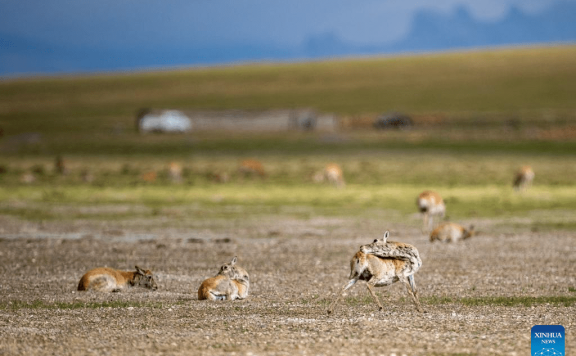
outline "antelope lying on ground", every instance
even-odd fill
[[[440,225],[431,233],[430,238],[430,242],[438,241],[447,242],[457,242],[457,241],[469,238],[475,235],[474,225],[471,225],[468,230],[462,226],[455,223],[447,222]]]
[[[92,269],[82,276],[78,285],[78,290],[83,291],[91,289],[103,292],[118,292],[127,287],[137,286],[155,290],[157,289],[157,285],[150,270],[144,270],[136,266],[136,271],[132,272],[128,271],[122,271],[107,267],[103,267]]]
[[[408,292],[412,298],[417,310],[423,312],[418,298],[414,275],[418,271],[422,264],[418,251],[414,246],[399,242],[387,241],[389,234],[387,230],[383,239],[376,239],[373,243],[361,246],[359,251],[353,256],[350,262],[350,266],[351,270],[348,283],[342,289],[328,309],[328,314],[332,313],[337,303],[347,289],[351,288],[358,280],[364,280],[369,291],[381,310],[383,307],[373,289],[373,287],[387,286],[399,281],[405,284]]]
[[[439,194],[433,191],[424,191],[418,196],[417,203],[420,212],[423,213],[423,226],[422,231],[427,232],[432,230],[434,225],[434,217],[444,217],[446,208],[442,198]]]
[[[516,173],[513,185],[516,190],[524,191],[530,187],[535,176],[534,172],[530,166],[524,166]]]
[[[248,296],[249,284],[249,276],[246,270],[239,266],[235,265],[237,261],[237,257],[235,256],[230,263],[222,265],[219,272],[215,277],[209,278],[203,281],[198,291],[198,300],[227,300],[244,299]]]

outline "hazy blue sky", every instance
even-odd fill
[[[344,40],[357,43],[391,42],[398,39],[408,31],[414,11],[424,9],[431,9],[440,12],[449,12],[459,5],[465,5],[476,18],[489,21],[501,18],[512,5],[528,12],[538,12],[555,1],[547,0],[420,0],[408,1],[364,0],[360,1],[340,0],[299,0],[283,1],[249,0],[215,0],[205,1],[183,0],[62,0],[43,1],[31,0],[2,0],[0,4],[0,33],[16,34],[52,43],[101,46],[118,45],[149,45],[160,44],[165,40],[178,40],[197,43],[230,42],[270,42],[296,45],[311,35],[332,32],[337,34]]]
[[[383,45],[401,40],[410,30],[416,13],[426,10],[448,15],[464,6],[475,20],[483,22],[498,22],[514,7],[527,14],[538,14],[559,0],[379,0],[352,1],[348,0],[298,0],[284,1],[262,0],[89,0],[0,0],[0,60],[16,63],[34,62],[34,57],[43,54],[55,57],[62,49],[81,48],[91,51],[103,50],[142,51],[164,48],[221,47],[252,44],[285,48],[301,45],[312,37],[333,34],[341,41],[356,45]],[[31,53],[29,47],[43,48],[40,54]],[[10,71],[5,64],[4,72]]]

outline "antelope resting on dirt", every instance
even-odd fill
[[[417,203],[420,212],[423,213],[423,226],[422,230],[424,233],[432,230],[434,226],[434,217],[444,217],[446,208],[442,198],[439,194],[433,191],[424,191],[418,196]]]
[[[519,191],[524,191],[530,187],[535,176],[534,172],[530,166],[523,166],[516,174],[513,184],[515,190]]]
[[[400,242],[386,241],[389,236],[389,232],[387,230],[382,239],[376,239],[373,243],[361,246],[359,251],[353,256],[350,262],[351,270],[348,283],[342,289],[336,298],[329,307],[328,314],[332,313],[337,303],[347,289],[351,288],[358,280],[365,280],[369,292],[376,302],[380,310],[384,309],[372,287],[387,286],[399,281],[404,283],[418,311],[422,313],[422,309],[418,297],[414,276],[422,264],[418,251],[414,246]]]
[[[118,292],[127,287],[131,287],[136,286],[156,290],[157,286],[152,273],[150,270],[144,270],[136,266],[136,271],[132,272],[128,271],[122,271],[107,267],[103,267],[92,269],[82,276],[78,285],[78,291],[85,291],[91,289],[103,292]]]
[[[433,230],[430,236],[430,242],[438,241],[447,242],[455,242],[469,238],[475,235],[474,225],[470,225],[469,229],[467,229],[462,226],[455,223],[447,222],[443,223]]]
[[[329,163],[322,172],[318,172],[318,173],[314,175],[314,181],[318,183],[322,182],[325,180],[339,188],[343,188],[345,185],[345,183],[343,175],[343,171],[339,165],[334,163]]]
[[[230,263],[222,265],[218,274],[214,277],[209,278],[203,281],[198,291],[198,300],[227,300],[244,299],[248,296],[249,284],[249,276],[246,270],[239,266],[235,265],[237,261],[237,257],[235,256]]]

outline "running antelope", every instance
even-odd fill
[[[516,174],[513,184],[514,188],[518,191],[524,191],[530,187],[535,176],[534,172],[530,166],[523,166]]]
[[[424,191],[418,196],[417,203],[420,212],[423,213],[423,226],[422,230],[424,233],[433,229],[434,225],[434,217],[444,217],[446,208],[442,198],[439,194],[433,191]]]
[[[93,269],[84,274],[80,280],[78,287],[78,291],[85,291],[91,289],[103,292],[118,292],[127,287],[132,287],[136,286],[156,290],[157,286],[152,273],[150,270],[144,270],[136,266],[136,271],[122,271],[106,267],[101,267]]]
[[[343,188],[345,185],[344,177],[343,176],[343,172],[341,168],[338,164],[334,163],[329,163],[322,172],[318,172],[318,173],[314,175],[314,181],[318,183],[322,182],[325,180],[339,188]]]
[[[263,166],[261,162],[253,159],[246,159],[248,160],[243,160],[240,164],[238,170],[242,175],[247,176],[252,176],[257,175],[261,177],[265,177],[266,175]]]
[[[329,307],[328,314],[332,313],[336,305],[346,290],[350,288],[359,280],[365,280],[369,292],[376,302],[380,310],[384,309],[372,287],[387,286],[399,281],[405,284],[407,290],[416,306],[416,308],[420,313],[422,310],[418,297],[414,276],[422,264],[418,251],[414,246],[399,242],[387,241],[390,232],[386,231],[384,235],[383,239],[375,239],[373,243],[361,246],[359,251],[353,256],[350,262],[350,266],[351,270],[348,283],[343,288]]]
[[[246,270],[239,266],[235,265],[237,261],[236,255],[229,263],[222,265],[218,274],[214,277],[209,278],[203,281],[198,291],[198,300],[227,300],[244,299],[248,296],[249,284],[249,276]]]
[[[430,236],[430,242],[438,241],[447,242],[455,242],[469,238],[475,235],[474,225],[470,225],[469,229],[467,229],[462,226],[455,223],[447,222],[440,224],[437,228],[433,230]]]

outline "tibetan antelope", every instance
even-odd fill
[[[447,222],[440,224],[437,228],[433,230],[430,236],[430,242],[438,241],[447,242],[455,242],[469,238],[475,235],[474,225],[472,225],[467,229],[462,226],[455,223]]]
[[[373,243],[361,246],[359,251],[353,256],[350,262],[350,266],[351,270],[348,283],[342,289],[329,307],[328,314],[332,313],[337,303],[347,289],[351,288],[358,280],[365,280],[369,292],[376,302],[380,310],[384,309],[372,287],[387,286],[399,281],[403,283],[415,304],[418,311],[422,311],[418,296],[414,278],[414,274],[418,271],[422,264],[418,251],[414,246],[400,242],[386,241],[389,236],[389,232],[387,230],[382,239],[375,239]]]
[[[122,271],[111,268],[105,267],[96,268],[89,271],[82,276],[78,285],[78,291],[85,291],[91,289],[103,292],[118,292],[127,287],[142,287],[154,290],[157,290],[157,285],[154,279],[153,274],[150,270],[144,270],[136,266],[136,271]]]
[[[206,175],[207,179],[212,182],[219,183],[226,183],[230,180],[228,173],[224,172],[219,172],[215,171],[213,172],[208,172]]]
[[[36,176],[32,173],[29,172],[22,174],[20,178],[20,182],[27,184],[31,184],[35,182],[36,180]]]
[[[140,179],[145,182],[149,183],[153,183],[155,182],[157,177],[157,173],[154,171],[149,171],[140,175]]]
[[[431,231],[434,226],[434,221],[435,217],[444,217],[446,208],[442,198],[439,194],[433,191],[424,191],[418,196],[417,203],[420,212],[423,213],[423,226],[422,231],[424,232]]]
[[[82,181],[86,183],[92,183],[94,180],[94,176],[89,169],[82,169],[81,173],[80,173]]]
[[[66,162],[62,156],[58,155],[55,159],[54,167],[57,174],[64,175],[68,174],[68,170]]]
[[[171,162],[169,168],[169,174],[170,180],[174,183],[181,183],[182,181],[182,167],[179,163],[175,162]]]
[[[516,173],[513,185],[514,189],[518,191],[524,191],[528,189],[532,184],[532,182],[535,176],[534,172],[530,166],[524,166]]]
[[[249,284],[249,274],[241,267],[235,265],[237,261],[236,255],[230,262],[221,266],[220,270],[216,276],[204,280],[198,290],[198,300],[227,300],[244,299],[248,296]]]
[[[343,172],[341,168],[337,163],[331,163],[326,166],[324,170],[315,174],[313,180],[318,183],[325,181],[327,181],[332,184],[339,188],[345,187],[345,181],[343,176]]]
[[[239,173],[245,176],[252,176],[257,175],[261,177],[265,177],[266,175],[264,168],[261,162],[253,159],[242,160],[238,169]]]

